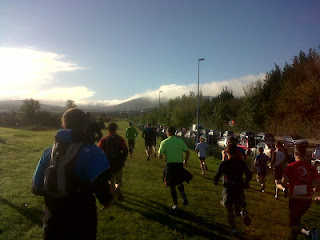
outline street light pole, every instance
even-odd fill
[[[204,61],[204,58],[199,58],[198,61],[198,88],[197,103],[197,140],[199,140],[199,116],[200,100],[199,88],[199,84],[200,68],[200,61]]]

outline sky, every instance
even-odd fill
[[[307,52],[311,48],[317,48],[320,44],[320,1],[316,0],[305,1],[297,0],[284,1],[272,0],[255,1],[249,0],[232,0],[226,1],[208,0],[71,0],[14,0],[0,0],[0,100],[20,100],[32,98],[44,103],[52,103],[63,106],[69,98],[77,104],[94,104],[115,105],[139,97],[172,98],[192,92],[197,93],[198,73],[201,93],[206,96],[217,96],[225,86],[233,92],[235,96],[243,96],[243,87],[258,80],[263,80],[266,73],[274,68],[274,64],[281,66],[289,62],[301,51]],[[204,57],[204,61],[197,60]]]

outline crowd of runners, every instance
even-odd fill
[[[124,197],[121,191],[123,170],[128,154],[132,158],[138,133],[131,122],[125,132],[127,143],[124,138],[117,134],[118,125],[113,122],[108,124],[108,136],[102,137],[101,131],[94,123],[90,117],[81,110],[76,108],[67,110],[62,117],[62,128],[57,132],[53,146],[49,147],[43,154],[36,169],[33,180],[33,194],[44,196],[44,239],[96,239],[97,226],[96,197],[99,201],[103,209],[109,208],[115,200],[124,201]],[[285,165],[285,155],[283,151],[281,142],[276,142],[276,150],[270,158],[263,153],[263,149],[259,147],[259,153],[253,162],[257,170],[257,181],[261,187],[261,193],[265,191],[267,173],[269,168],[274,169],[275,189],[275,200],[278,200],[282,191],[284,197],[289,197],[289,217],[291,232],[290,239],[297,239],[298,234],[303,234],[313,239],[318,239],[318,228],[309,229],[303,228],[300,223],[302,217],[311,206],[313,194],[320,191],[320,177],[314,167],[306,161],[306,149],[298,145],[294,151],[295,162]],[[227,209],[227,218],[233,235],[237,235],[236,216],[242,217],[244,224],[248,226],[251,222],[250,215],[247,210],[244,191],[248,188],[253,175],[247,166],[245,152],[237,146],[237,138],[229,138],[227,146],[221,153],[222,158],[213,180],[215,185],[219,185],[221,177],[223,186],[221,204]],[[185,142],[174,134],[176,130],[173,126],[166,129],[167,138],[162,140],[157,151],[157,136],[155,131],[148,123],[142,133],[145,143],[147,162],[151,156],[166,160],[166,165],[163,171],[163,182],[169,188],[173,202],[172,211],[178,211],[179,207],[176,187],[180,193],[183,205],[188,205],[188,200],[183,183],[192,181],[193,175],[183,167],[188,165],[190,152]],[[208,169],[206,162],[208,145],[205,136],[200,136],[199,142],[194,146],[199,158],[201,174],[205,174]],[[94,144],[98,141],[98,146]]]

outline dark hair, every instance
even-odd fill
[[[171,127],[173,126],[167,128],[167,132],[169,132],[170,136],[176,135],[175,134],[176,130],[175,127]]]
[[[236,137],[231,137],[228,139],[228,143],[231,144],[232,143],[237,144],[238,141]]]
[[[296,145],[294,151],[295,154],[301,157],[305,156],[306,154],[306,147],[302,145]]]
[[[108,124],[107,128],[109,131],[110,132],[116,132],[118,128],[118,125],[114,122],[112,122]]]
[[[63,115],[61,121],[65,129],[71,129],[72,131],[72,137],[75,142],[84,140],[84,133],[87,127],[88,122],[87,119],[85,112],[77,108],[69,108]]]
[[[132,126],[133,125],[132,122],[129,122],[129,126]]]
[[[283,145],[281,141],[277,141],[275,144],[276,147],[279,148],[283,148]]]
[[[229,153],[231,155],[235,155],[237,150],[237,145],[234,143],[230,143],[229,145],[228,143],[227,149],[227,153]]]

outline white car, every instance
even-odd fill
[[[274,144],[270,143],[261,142],[259,143],[254,147],[253,147],[250,149],[251,153],[254,157],[255,158],[259,153],[258,149],[261,147],[264,149],[264,153],[271,159],[272,153],[275,151]]]
[[[217,145],[221,147],[224,148],[227,146],[227,142],[228,138],[226,137],[222,137],[222,139],[221,137],[217,143],[219,144]]]

